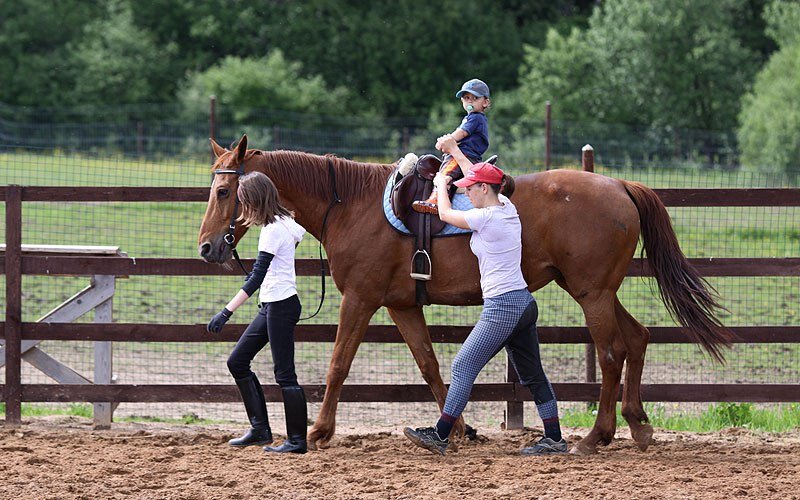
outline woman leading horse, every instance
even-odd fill
[[[512,201],[517,206],[522,227],[522,273],[531,293],[554,280],[580,304],[598,355],[602,378],[597,418],[592,431],[572,448],[573,453],[594,453],[598,444],[610,444],[616,429],[615,408],[624,364],[627,360],[621,411],[639,448],[647,449],[652,433],[640,396],[640,383],[649,333],[622,305],[616,295],[633,257],[640,236],[664,303],[692,340],[701,344],[715,359],[722,360],[721,347],[729,345],[734,335],[720,323],[715,314],[719,307],[715,296],[681,252],[667,212],[657,195],[644,185],[580,171],[555,170],[517,177]],[[277,186],[283,204],[295,213],[296,220],[325,246],[331,275],[342,296],[337,333],[327,377],[325,394],[318,418],[308,435],[309,448],[327,445],[335,431],[335,415],[342,386],[371,317],[381,307],[386,307],[413,355],[441,410],[446,394],[421,306],[415,303],[415,282],[407,276],[413,241],[391,229],[381,212],[381,195],[394,166],[358,162],[298,152],[248,150],[246,135],[229,151],[211,140],[216,159],[213,170],[232,172],[215,176],[198,240],[200,257],[209,262],[224,263],[232,253],[225,240],[234,209],[238,172],[263,171]],[[481,304],[480,278],[476,261],[469,250],[468,235],[437,239],[433,260],[434,277],[426,285],[431,304],[474,305]],[[233,235],[238,242],[247,228],[237,225]],[[462,421],[453,430],[464,431]],[[332,203],[337,193],[342,203]]]

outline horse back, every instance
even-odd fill
[[[520,215],[523,233],[523,270],[533,290],[554,278],[582,275],[587,279],[622,279],[635,250],[640,230],[639,216],[635,205],[626,192],[622,181],[597,174],[574,170],[553,170],[516,177],[516,190],[512,200]],[[548,278],[544,283],[537,282]]]

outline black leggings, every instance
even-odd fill
[[[263,303],[254,319],[243,333],[227,360],[227,366],[234,379],[242,379],[251,376],[251,362],[259,351],[269,342],[274,366],[275,381],[282,387],[293,386],[298,386],[294,360],[294,328],[300,317],[301,305],[297,294],[286,299],[276,302]]]

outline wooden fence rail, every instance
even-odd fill
[[[6,382],[0,389],[6,408],[6,426],[19,426],[21,402],[238,402],[237,390],[231,385],[82,385],[20,384],[21,340],[76,340],[142,342],[234,342],[246,325],[230,325],[226,332],[210,339],[203,325],[33,323],[21,321],[21,275],[149,275],[182,276],[227,275],[232,271],[194,259],[169,259],[40,255],[22,255],[22,204],[29,201],[60,202],[205,202],[208,197],[208,188],[97,187],[25,187],[0,185],[0,200],[6,204],[6,242],[4,254],[0,254],[0,273],[6,276],[6,317],[0,324],[0,338],[5,339],[6,361]],[[800,384],[643,384],[641,393],[644,401],[741,401],[764,402],[800,401]],[[800,206],[800,189],[655,189],[666,205],[676,207],[762,206]],[[704,276],[800,276],[799,258],[703,258],[690,260]],[[349,384],[344,386],[341,401],[380,402],[434,401],[428,386],[388,384],[364,385]],[[732,328],[742,343],[800,343],[800,326],[745,326]],[[531,399],[528,389],[513,382],[475,385],[473,400],[520,403]],[[541,343],[591,344],[591,339],[585,327],[540,327],[539,334]],[[595,401],[599,394],[599,383],[553,383],[561,401]],[[298,325],[296,334],[297,342],[333,342],[337,325]],[[465,326],[430,326],[433,342],[461,343],[471,329]],[[688,343],[687,339],[678,327],[650,327],[652,343]],[[365,336],[365,342],[403,342],[394,326],[370,326]],[[317,275],[320,268],[319,261],[301,258],[297,263],[297,274],[303,276]],[[627,276],[651,276],[646,260],[634,259]],[[307,385],[309,401],[321,401],[325,386]],[[278,386],[265,386],[266,398],[271,401],[281,400]],[[518,424],[521,415],[510,415]]]

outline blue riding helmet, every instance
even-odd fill
[[[467,92],[477,97],[490,97],[490,91],[488,85],[480,79],[471,79],[463,84],[460,90],[456,94],[456,98],[460,98]]]

